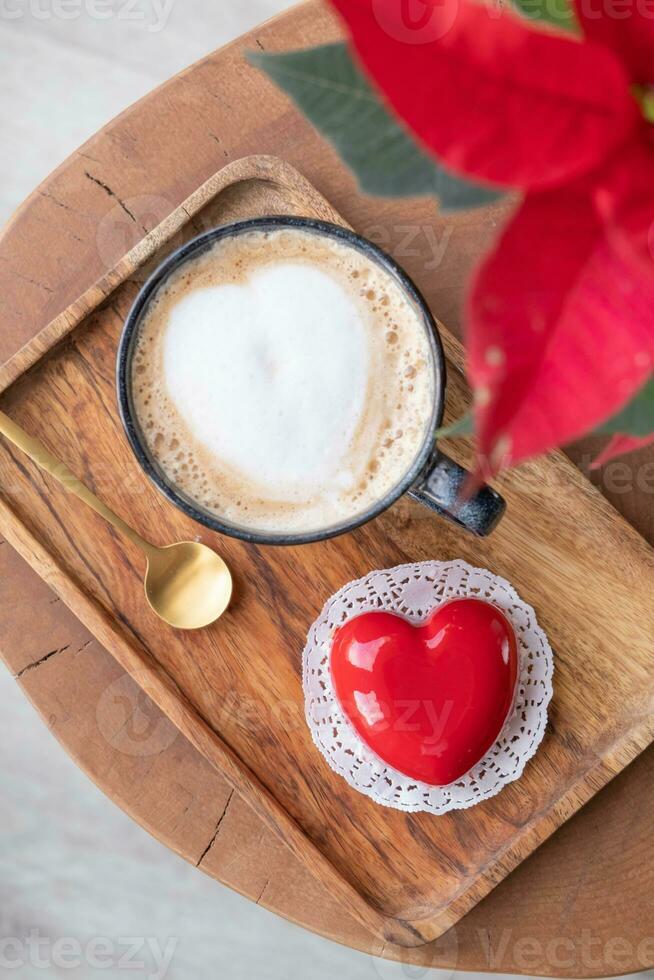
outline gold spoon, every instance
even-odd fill
[[[205,627],[219,618],[228,607],[232,592],[232,577],[224,560],[208,547],[197,542],[183,542],[164,547],[156,547],[145,540],[102,502],[59,460],[50,453],[40,441],[31,437],[0,410],[0,432],[45,471],[112,525],[142,551],[146,558],[145,593],[148,603],[156,614],[169,625],[181,629],[195,629]]]

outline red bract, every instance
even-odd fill
[[[535,27],[508,10],[462,0],[332,0],[349,27],[360,60],[416,137],[450,169],[489,183],[523,189],[524,200],[477,273],[467,302],[466,323],[469,375],[475,391],[479,453],[495,469],[568,442],[613,416],[648,379],[654,365],[654,271],[650,235],[654,212],[654,130],[644,118],[632,86],[654,80],[654,24],[632,7],[627,21],[612,19],[612,7],[594,4],[590,20],[578,13],[588,38],[583,41]]]
[[[626,454],[649,445],[654,441],[654,434],[643,437],[638,437],[623,435],[615,435],[610,441],[606,447],[593,462],[591,469],[597,469],[615,457]]]

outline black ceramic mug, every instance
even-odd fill
[[[187,243],[165,260],[144,285],[129,314],[121,337],[117,362],[117,383],[119,408],[128,439],[140,465],[156,486],[169,500],[190,517],[213,530],[254,543],[277,545],[292,545],[319,541],[350,531],[375,518],[406,493],[442,516],[478,536],[485,536],[493,530],[505,510],[505,502],[497,492],[486,486],[479,488],[475,495],[461,504],[458,499],[468,474],[436,447],[436,436],[443,419],[446,380],[445,357],[436,324],[424,299],[414,284],[393,259],[377,246],[343,227],[312,219],[289,216],[276,216],[249,220],[217,228]],[[149,451],[134,409],[132,394],[132,359],[141,320],[160,287],[183,265],[196,259],[221,239],[254,231],[275,231],[290,228],[333,239],[359,251],[395,281],[420,315],[429,343],[433,376],[433,403],[431,417],[422,446],[413,463],[394,488],[367,510],[342,523],[309,533],[269,533],[234,524],[217,516],[186,495],[169,480]]]

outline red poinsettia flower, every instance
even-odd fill
[[[467,303],[466,322],[469,377],[475,390],[479,453],[496,469],[573,440],[616,413],[654,372],[654,130],[646,118],[648,86],[654,85],[654,21],[639,4],[616,12],[613,5],[578,0],[577,14],[585,39],[531,24],[514,11],[463,0],[332,0],[348,26],[361,61],[395,110],[419,139],[450,170],[491,184],[522,189],[525,198],[476,275]],[[632,446],[618,436],[608,454]]]

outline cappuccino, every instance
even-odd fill
[[[132,403],[149,452],[170,483],[203,510],[233,526],[274,535],[313,533],[350,522],[371,508],[399,484],[420,453],[432,418],[435,380],[431,347],[423,316],[393,276],[349,243],[301,229],[255,230],[223,238],[164,280],[142,316],[132,359]]]

